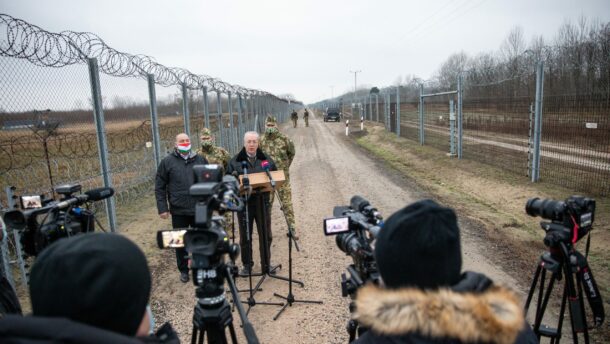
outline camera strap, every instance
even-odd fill
[[[588,302],[593,314],[593,326],[598,327],[602,325],[605,315],[602,298],[599,289],[586,259],[580,252],[574,251],[574,255],[576,256],[578,265],[578,270],[577,274],[583,285]]]

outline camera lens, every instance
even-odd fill
[[[537,216],[554,221],[562,221],[565,208],[565,203],[561,201],[558,201],[547,199],[542,200],[538,198],[532,198],[527,201],[525,209],[526,213],[531,216]]]

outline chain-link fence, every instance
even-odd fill
[[[384,88],[375,92],[376,88],[358,97],[343,95],[340,99],[360,98],[366,119],[382,123],[387,130],[423,145],[430,145],[453,157],[470,159],[490,164],[524,177],[524,181],[542,181],[567,187],[589,195],[610,196],[610,73],[610,61],[603,54],[610,46],[610,39],[585,43],[579,48],[589,52],[588,62],[566,61],[578,47],[545,48],[534,54],[530,52],[515,57],[508,63],[487,69],[477,68],[459,72],[444,82],[437,80]],[[333,99],[313,104],[316,108],[324,108],[324,103],[333,103]],[[610,37],[609,31],[602,37]]]
[[[103,202],[94,202],[94,209],[103,226],[112,231],[118,230],[117,210],[152,192],[156,167],[162,157],[173,149],[176,134],[185,132],[191,135],[195,151],[199,146],[199,137],[204,126],[212,129],[219,145],[234,153],[241,148],[241,138],[246,130],[261,130],[265,115],[274,115],[282,122],[291,108],[302,107],[301,103],[280,98],[266,92],[246,88],[203,75],[196,75],[184,69],[166,67],[143,55],[132,55],[114,50],[93,34],[67,31],[57,34],[0,13],[0,69],[0,186],[0,210],[7,210],[19,205],[12,196],[31,194],[43,195],[47,199],[59,198],[53,191],[57,185],[68,183],[82,185],[83,191],[99,187],[113,187],[115,196]],[[17,236],[8,235],[12,242],[2,246],[2,256],[21,253],[15,251]]]

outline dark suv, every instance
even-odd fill
[[[341,119],[341,113],[339,109],[329,108],[327,111],[325,116],[324,117],[324,122],[333,121],[339,122]]]

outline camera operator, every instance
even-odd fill
[[[270,249],[272,240],[271,225],[271,217],[270,192],[264,192],[262,193],[253,193],[248,202],[248,218],[250,238],[252,238],[253,225],[255,220],[258,233],[261,259],[261,267],[263,272],[268,271],[270,260]],[[269,170],[276,172],[277,168],[273,160],[259,148],[259,134],[254,131],[245,132],[244,139],[244,148],[230,160],[227,170],[227,174],[232,174],[236,171],[238,175],[243,175],[244,171],[242,165],[243,161],[247,163],[248,173],[256,173],[265,171],[262,164],[265,160],[269,165]],[[248,248],[251,243],[247,241],[245,219],[245,210],[238,215],[239,222],[241,257],[244,268],[240,274],[247,275],[252,269],[253,263],[250,251]],[[263,230],[268,238],[266,244],[264,241]]]
[[[369,285],[358,290],[354,317],[361,326],[370,329],[357,339],[354,343],[439,343],[443,342],[460,343],[537,343],[536,337],[525,322],[521,307],[515,295],[507,289],[497,286],[486,276],[473,272],[461,272],[461,257],[460,236],[456,216],[453,210],[439,205],[431,200],[422,200],[405,207],[388,218],[378,236],[375,245],[375,256],[384,287]]]
[[[189,194],[189,187],[194,184],[193,166],[208,163],[205,158],[191,151],[191,142],[187,134],[181,133],[176,136],[174,151],[163,159],[159,165],[157,171],[155,185],[155,193],[158,212],[161,219],[167,219],[171,212],[172,224],[172,228],[185,228],[194,226],[195,216],[195,201]],[[189,277],[187,261],[187,251],[183,248],[177,248],[176,253],[177,266],[180,273],[180,280],[184,283],[189,282]]]
[[[60,240],[47,247],[37,258],[32,268],[30,278],[30,293],[33,315],[24,317],[13,315],[9,315],[0,320],[0,336],[3,342],[14,343],[55,343],[59,342],[82,343],[135,343],[150,342],[179,343],[177,336],[168,323],[154,336],[148,336],[154,327],[154,320],[148,304],[151,288],[151,275],[143,252],[133,243],[126,238],[117,234],[103,233],[90,233]]]

